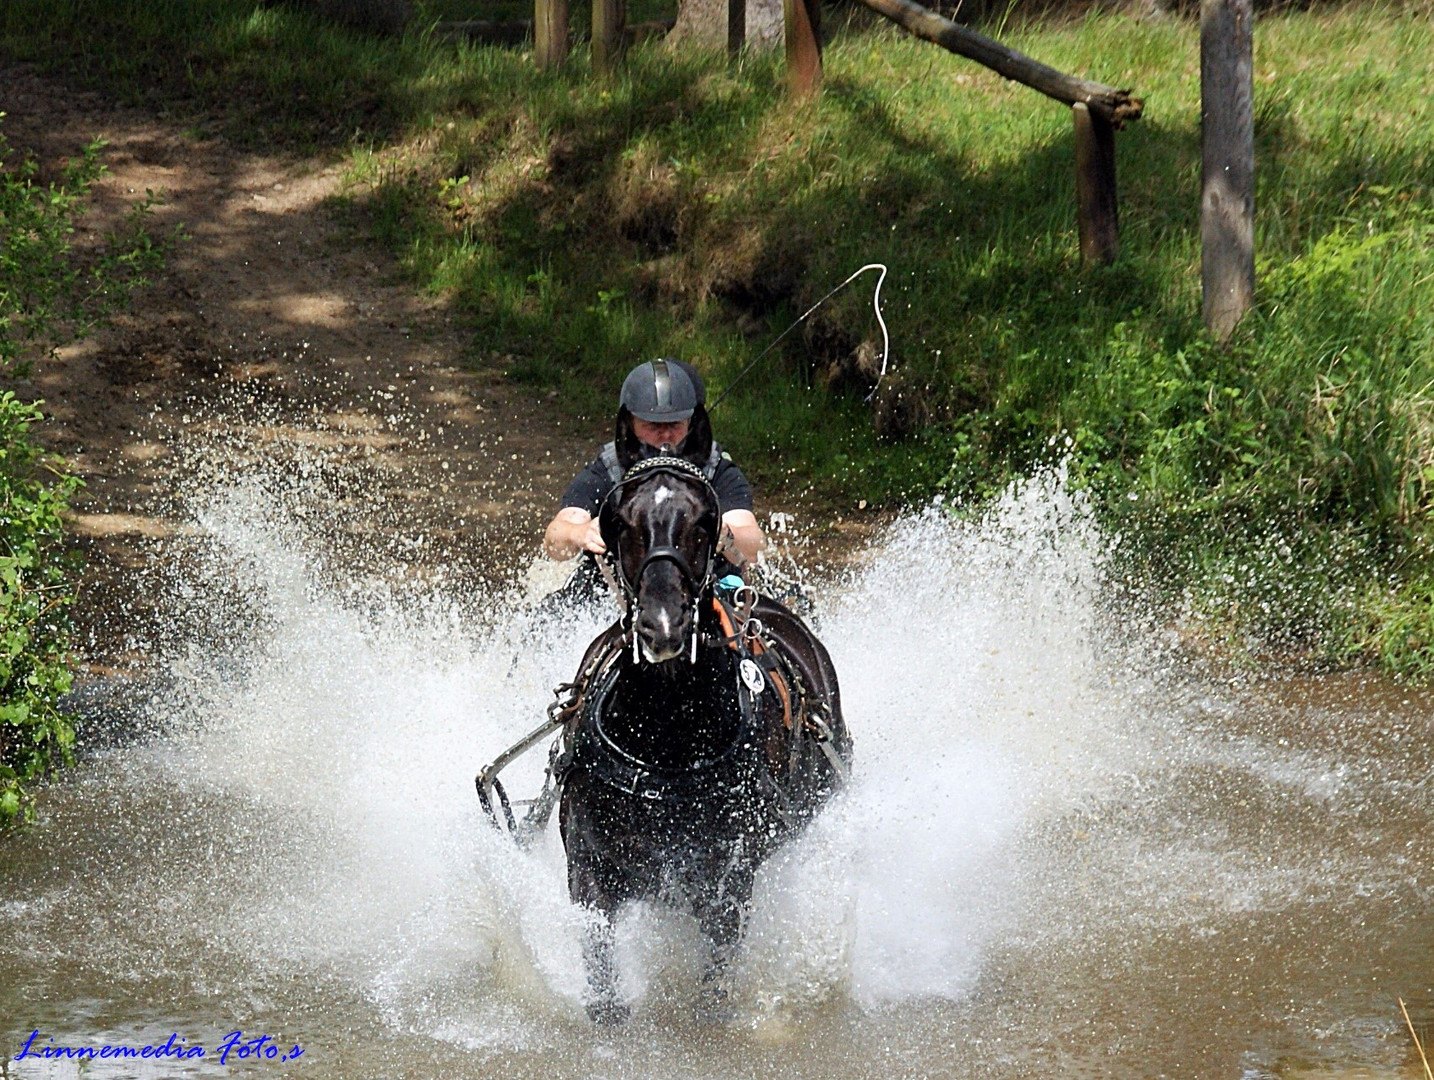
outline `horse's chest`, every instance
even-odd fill
[[[781,817],[764,786],[752,769],[718,766],[701,778],[704,782],[690,787],[672,783],[670,778],[646,777],[630,792],[598,763],[591,762],[572,771],[564,788],[562,826],[570,856],[580,847],[654,885],[671,871],[706,874],[736,858],[760,860],[780,841]]]

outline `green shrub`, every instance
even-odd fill
[[[52,347],[67,338],[82,335],[147,280],[143,275],[159,266],[168,242],[156,243],[145,225],[156,196],[150,193],[131,210],[122,229],[86,261],[79,258],[69,242],[91,187],[106,171],[98,158],[105,143],[96,139],[85,147],[80,157],[65,163],[58,179],[42,187],[34,181],[39,165],[29,156],[12,166],[7,163],[10,153],[5,137],[0,133],[0,374],[23,378],[30,366],[26,356],[38,347]]]
[[[64,472],[61,461],[41,451],[30,429],[43,418],[37,404],[21,401],[12,390],[0,391],[0,828],[30,811],[26,785],[70,760],[75,731],[59,700],[70,689],[68,613],[74,597],[75,560],[64,552],[61,514],[80,481]],[[69,242],[90,188],[103,173],[98,140],[62,169],[58,179],[44,186],[36,183],[37,164],[27,158],[10,167],[7,144],[0,136],[0,379],[25,375],[35,351],[82,333],[144,282],[143,272],[159,264],[165,244],[155,244],[143,224],[152,199],[145,199],[130,216],[125,229],[87,259],[75,252]]]
[[[7,391],[0,395],[0,826],[27,810],[25,785],[70,759],[74,735],[71,719],[60,708],[59,698],[70,689],[68,611],[74,597],[71,561],[63,555],[61,514],[79,481],[63,473],[35,444],[28,428],[42,418],[39,409]]]

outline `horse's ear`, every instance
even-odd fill
[[[643,445],[635,433],[632,412],[623,404],[618,410],[615,428],[615,447],[619,466],[624,474],[634,464],[644,456]]]
[[[690,420],[688,433],[677,449],[678,456],[700,467],[705,467],[711,454],[713,443],[713,435],[709,417],[704,405],[699,403],[696,407]]]

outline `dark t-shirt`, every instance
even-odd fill
[[[585,510],[593,517],[597,516],[603,501],[614,486],[606,464],[600,455],[577,475],[567,488],[561,503],[562,508],[574,507]],[[749,482],[726,453],[722,452],[711,480],[722,514],[735,510],[753,511],[753,498]]]

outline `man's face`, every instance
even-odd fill
[[[690,424],[688,420],[659,423],[648,421],[633,417],[634,432],[639,440],[646,445],[656,448],[666,445],[676,447],[688,433]]]

